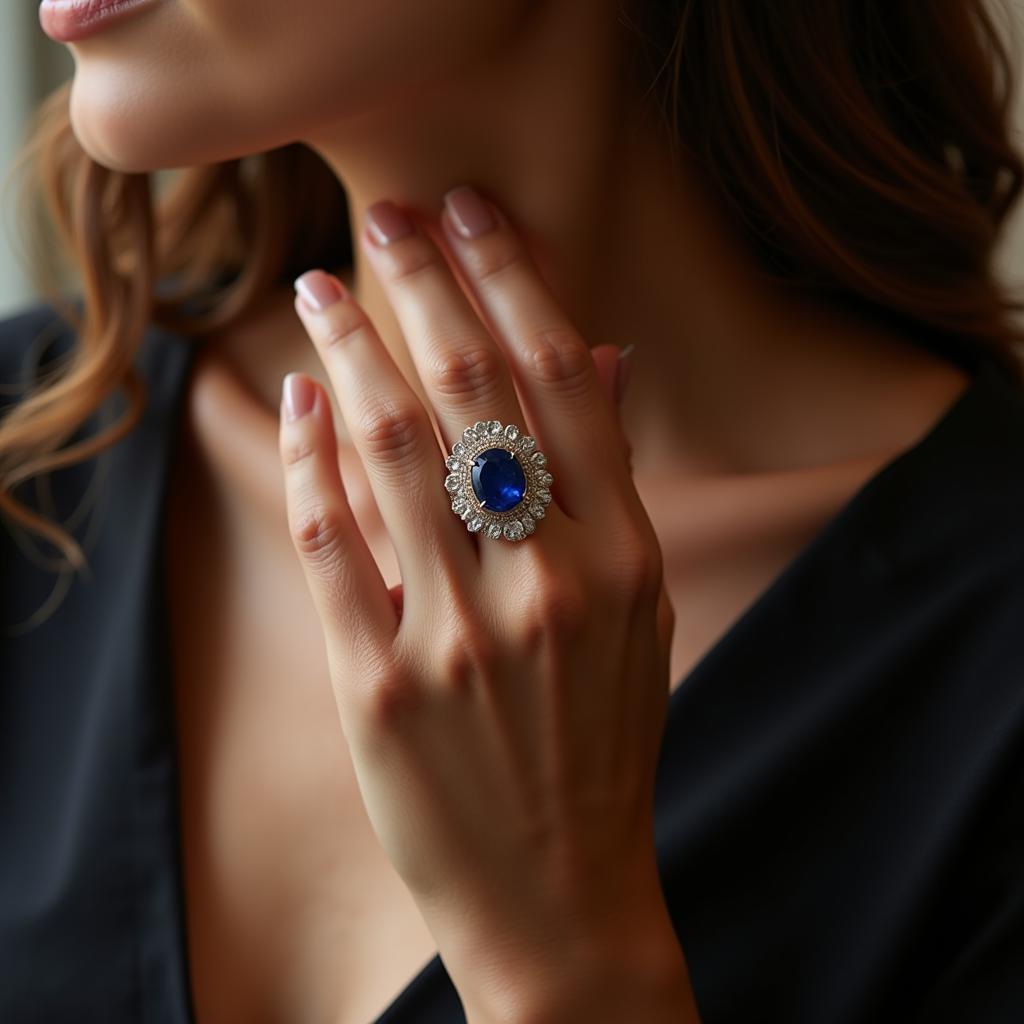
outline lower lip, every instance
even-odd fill
[[[39,20],[43,31],[53,40],[64,43],[86,38],[143,7],[152,4],[156,0],[42,0],[39,12]]]

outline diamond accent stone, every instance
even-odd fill
[[[480,420],[465,428],[445,458],[447,474],[443,484],[450,497],[452,510],[466,525],[467,530],[496,540],[519,541],[534,533],[553,498],[549,488],[553,481],[546,456],[536,449],[537,439],[521,432],[517,425],[496,420]]]

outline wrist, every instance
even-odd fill
[[[491,986],[485,994],[475,987],[471,995],[459,989],[469,1024],[574,1024],[580,1020],[591,1024],[620,1024],[624,1021],[642,1021],[646,1024],[701,1024],[683,957],[666,955],[661,962],[644,963],[628,962],[615,954],[601,961],[593,961],[586,970],[579,962],[558,972],[548,971],[542,975],[511,971],[506,974],[500,987]]]
[[[653,904],[635,904],[621,915],[570,939],[552,940],[545,950],[502,962],[500,969],[474,973],[471,985],[457,984],[469,1024],[564,1024],[584,1020],[591,1024],[619,1024],[627,1020],[641,1020],[648,1024],[699,1024],[699,1015],[693,997],[687,963],[662,898]]]

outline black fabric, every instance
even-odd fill
[[[889,461],[844,506],[699,661],[671,698],[656,784],[656,843],[666,898],[689,964],[703,1024],[875,1024],[1019,1024],[1024,1018],[1024,400],[995,363],[979,357],[971,385],[916,445]],[[88,547],[93,575],[73,582],[55,614],[36,630],[0,636],[0,1022],[196,1024],[189,991],[177,809],[176,753],[161,545],[174,424],[194,343],[151,326],[137,360],[151,393],[142,421],[102,457],[51,474],[52,507],[66,520],[92,485],[99,501],[73,532]],[[55,577],[32,561],[34,547],[10,527],[0,532],[0,622],[10,627],[41,607]],[[0,323],[0,382],[14,394],[24,387],[33,340],[50,338],[52,358],[66,352],[73,337],[42,304]],[[442,961],[434,957],[374,1024],[454,1024],[465,1019]],[[108,421],[97,414],[80,435]],[[32,484],[16,493],[37,503]]]

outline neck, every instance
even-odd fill
[[[347,192],[354,234],[365,230],[364,208],[387,196],[433,219],[439,216],[443,192],[462,182],[472,183],[496,200],[519,228],[544,277],[590,344],[635,342],[631,390],[645,393],[645,409],[678,405],[680,381],[688,378],[697,345],[708,345],[716,337],[742,337],[770,299],[685,169],[671,164],[664,130],[633,90],[622,57],[627,41],[609,28],[607,17],[582,18],[572,5],[542,5],[518,37],[451,80],[401,96],[392,96],[376,110],[330,125],[305,139],[330,164]],[[356,243],[351,288],[407,376],[419,387],[411,357],[383,291]]]
[[[499,53],[485,53],[450,79],[381,99],[377,107],[312,129],[301,136],[333,169],[347,193],[353,234],[364,232],[366,206],[387,197],[436,221],[445,190],[467,182],[494,198],[517,227],[546,281],[589,343],[635,344],[631,380],[622,411],[639,475],[802,461],[799,437],[785,436],[783,448],[761,450],[762,438],[749,430],[750,417],[785,419],[792,397],[779,382],[814,391],[828,380],[841,383],[850,367],[864,363],[864,331],[778,289],[759,274],[749,254],[685,160],[673,160],[665,128],[634,87],[624,56],[634,44],[610,18],[585,18],[573,4],[540,5]],[[356,242],[350,287],[409,380],[424,398],[409,350],[379,283]]]

